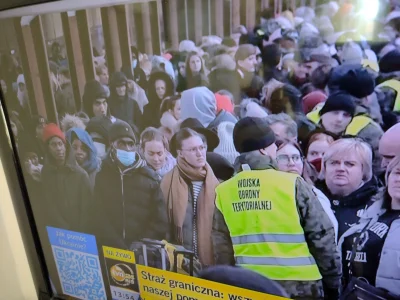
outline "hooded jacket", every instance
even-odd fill
[[[160,71],[152,74],[150,76],[147,87],[148,87],[147,93],[149,102],[144,108],[144,127],[160,127],[160,121],[158,117],[160,114],[160,109],[162,101],[157,95],[155,87],[156,80],[162,80],[166,83],[166,88],[164,98],[173,95],[174,91],[174,84],[170,76],[164,72]]]
[[[126,122],[139,132],[143,129],[143,117],[139,107],[137,103],[134,99],[130,97],[128,91],[128,87],[127,87],[125,96],[119,96],[116,92],[116,87],[120,84],[124,82],[127,84],[127,79],[125,75],[121,72],[115,72],[111,78],[110,85],[110,96],[108,104],[110,109],[111,115]]]
[[[107,92],[101,83],[96,80],[92,80],[88,82],[87,82],[85,86],[84,91],[82,98],[82,102],[83,110],[89,117],[89,118],[93,118],[94,117],[93,110],[93,105],[97,98],[98,99],[107,99]]]
[[[50,153],[46,153],[46,161],[42,170],[42,181],[43,203],[42,209],[43,217],[39,219],[45,220],[45,225],[75,231],[85,232],[85,222],[88,212],[93,209],[92,194],[89,178],[87,174],[76,162],[73,150],[70,147],[68,141],[66,144],[66,160],[65,165],[61,166],[55,165]]]
[[[373,196],[375,196],[378,191],[378,182],[374,176],[370,181],[367,182],[358,189],[349,195],[344,197],[337,197],[331,193],[325,183],[326,182],[317,182],[317,186],[326,196],[330,201],[337,220],[339,225],[338,234],[338,238],[340,238],[344,232],[359,221],[359,217],[362,211],[366,209],[372,204],[371,200]]]
[[[215,118],[208,126],[209,129],[215,129],[223,122],[230,122],[234,124],[236,124],[238,120],[237,119],[234,115],[224,110],[221,110],[216,116]]]
[[[93,211],[94,217],[92,224],[92,230],[96,235],[99,245],[105,245],[122,249],[128,249],[132,242],[139,241],[143,238],[147,238],[159,240],[165,239],[168,230],[167,211],[159,185],[158,181],[158,177],[153,170],[146,166],[138,154],[136,154],[136,161],[134,165],[124,171],[120,170],[115,159],[114,160],[112,150],[105,160],[103,160],[102,167],[96,177],[96,182],[94,192],[94,196],[96,200],[96,211]]]
[[[181,119],[184,120],[188,118],[195,118],[201,122],[204,127],[208,127],[211,122],[215,119],[216,115],[216,101],[215,96],[208,88],[204,87],[197,87],[185,91],[182,93],[181,102]]]
[[[72,128],[66,132],[66,138],[71,145],[74,139],[78,139],[87,147],[88,151],[88,155],[87,160],[83,163],[81,167],[86,171],[89,177],[90,183],[92,190],[93,190],[95,182],[95,177],[100,168],[101,161],[97,158],[97,151],[94,145],[91,137],[85,130],[78,128]]]
[[[341,265],[340,256],[337,249],[335,241],[335,233],[332,224],[311,188],[303,179],[299,178],[296,183],[296,202],[308,247],[318,266],[321,274],[326,296],[330,296],[337,297],[340,285],[341,271]],[[215,251],[214,252],[216,264],[226,264],[233,265],[235,264],[233,248],[229,232],[224,217],[220,211],[216,209],[214,215],[214,219],[212,237]],[[320,299],[324,297],[324,293],[321,281],[278,281],[292,298],[303,297],[309,299]],[[248,164],[252,170],[276,169],[276,165],[270,157],[266,156],[265,157],[255,156],[250,153],[243,153],[236,159],[234,167],[236,172],[241,172],[241,164]]]

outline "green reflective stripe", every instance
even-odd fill
[[[301,266],[314,265],[316,264],[315,260],[312,256],[308,257],[283,258],[263,257],[258,257],[238,256],[240,257],[235,257],[236,263],[237,264],[242,265],[240,264],[249,265],[264,265],[297,266]]]
[[[241,244],[260,243],[266,242],[289,243],[300,243],[305,242],[305,239],[304,234],[255,234],[251,235],[245,235],[241,236],[231,237],[232,243],[235,245]]]

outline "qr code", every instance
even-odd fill
[[[80,299],[101,300],[106,299],[106,295],[98,256],[54,246],[53,247],[53,252],[62,288],[64,294]]]

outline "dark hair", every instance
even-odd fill
[[[281,57],[282,53],[280,47],[276,44],[270,44],[263,47],[261,52],[262,54],[262,59],[264,67],[269,69],[270,68],[274,68],[279,64]]]
[[[326,87],[330,78],[333,67],[327,63],[316,68],[312,73],[310,77],[312,83],[317,89],[324,90]]]
[[[301,94],[299,90],[291,84],[286,84],[282,87],[277,89],[271,94],[271,98],[268,102],[268,107],[272,114],[277,114],[283,112],[293,116],[293,113],[302,112],[301,98]]]
[[[148,96],[150,103],[154,99],[158,99],[158,98],[155,87],[155,83],[159,80],[164,81],[165,85],[165,93],[164,97],[167,97],[173,95],[174,91],[174,84],[172,79],[169,75],[169,74],[163,71],[156,71],[150,75],[147,86],[147,98]],[[162,100],[157,100],[160,101]]]
[[[207,144],[207,141],[205,136],[197,132],[192,129],[188,128],[182,128],[184,129],[180,129],[176,134],[175,139],[176,148],[177,150],[181,150],[182,144],[183,141],[191,137],[195,137],[197,136],[201,138],[204,144]]]
[[[14,111],[12,111],[10,115],[10,121],[14,123],[17,128],[18,132],[18,135],[20,135],[22,130],[24,130],[22,124],[19,119],[18,116],[18,114]]]
[[[138,47],[132,46],[131,47],[131,54],[135,54],[136,58],[139,59],[139,58],[138,55],[139,57],[139,52],[137,48]]]
[[[181,100],[181,94],[177,94],[177,95],[167,97],[163,99],[160,109],[160,113],[161,115],[165,112],[169,110],[173,110],[175,106],[177,101],[180,100]]]
[[[398,115],[399,117],[399,112],[394,112],[393,110],[397,95],[397,91],[389,87],[381,87],[375,90],[382,115],[384,125],[383,128],[385,131],[397,123]]]
[[[302,95],[302,97],[304,97],[310,93],[315,91],[318,90],[311,82],[309,82],[304,84],[300,87],[300,91]]]
[[[51,46],[51,51],[54,51],[57,46],[60,50],[61,49],[61,45],[57,42],[53,42]]]
[[[381,111],[385,112],[389,112],[393,111],[393,109],[397,95],[397,91],[389,87],[380,87],[376,92]]]
[[[94,57],[96,57],[100,56],[100,54],[98,50],[97,51],[96,47],[93,46],[92,49],[92,53]]]

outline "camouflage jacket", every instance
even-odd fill
[[[324,298],[324,290],[326,299],[337,299],[340,287],[340,283],[342,272],[341,259],[335,241],[335,234],[332,224],[323,209],[312,189],[303,179],[299,178],[296,183],[296,201],[301,223],[310,252],[315,259],[322,277],[322,281],[282,281],[278,282],[286,289],[291,298],[319,299]],[[224,217],[220,211],[216,209],[214,215],[212,237],[214,249],[214,255],[216,264],[222,264],[235,265],[234,253],[229,231],[225,222]],[[240,173],[241,165],[245,163],[249,165],[251,169],[267,169],[276,168],[274,161],[268,156],[256,155],[252,153],[247,153],[238,157],[235,163],[235,171]]]
[[[379,142],[381,138],[384,133],[381,127],[380,127],[375,124],[370,123],[364,128],[359,132],[358,137],[360,137],[361,138],[371,146],[373,153],[373,169],[374,173],[378,173],[381,169],[381,162],[382,158],[379,152]]]

